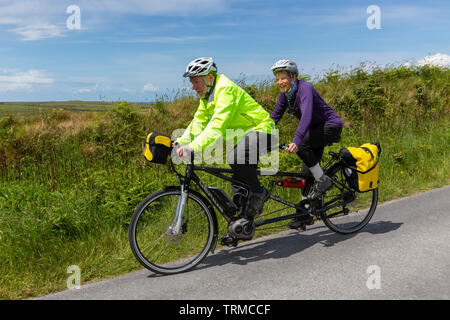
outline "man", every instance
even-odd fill
[[[244,218],[253,223],[253,217],[262,212],[264,203],[269,197],[269,193],[260,183],[257,177],[257,164],[260,156],[268,151],[275,142],[274,148],[277,143],[276,137],[272,135],[275,125],[269,114],[245,91],[223,75],[218,75],[216,66],[212,58],[198,58],[188,64],[184,77],[189,77],[192,87],[200,97],[200,103],[192,121],[183,134],[175,143],[181,146],[177,151],[179,156],[185,156],[191,152],[200,152],[212,145],[219,139],[225,141],[231,138],[226,134],[227,129],[234,129],[235,133],[231,139],[238,139],[234,150],[227,155],[227,162],[233,170],[233,178],[249,185],[249,195]]]
[[[317,198],[332,186],[331,178],[325,175],[320,165],[320,162],[325,146],[340,141],[342,126],[342,120],[332,108],[328,106],[313,86],[305,81],[298,80],[298,68],[294,61],[287,60],[279,60],[271,68],[276,78],[276,83],[280,90],[280,94],[275,108],[271,115],[271,117],[277,125],[285,111],[295,116],[299,119],[299,124],[292,141],[285,150],[288,152],[297,154],[303,162],[302,169],[302,173],[307,176],[312,176],[306,180],[306,185],[302,192],[304,198],[309,195],[310,199]],[[311,216],[300,218],[296,218],[288,225],[293,228],[297,228],[304,224],[312,224],[313,221]],[[315,180],[314,186],[310,192],[312,185]]]

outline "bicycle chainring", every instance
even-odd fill
[[[245,218],[241,218],[230,222],[228,226],[228,231],[229,235],[237,239],[242,240],[249,240],[253,238],[255,230],[254,224],[252,220],[249,220]]]

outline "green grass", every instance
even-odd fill
[[[87,101],[54,101],[50,102],[0,102],[0,117],[5,116],[10,114],[26,116],[34,115],[51,111],[54,109],[58,110],[59,109],[77,112],[103,112],[108,111],[111,107],[115,106],[117,102]],[[144,109],[148,108],[152,105],[148,103],[134,103],[132,104]]]
[[[142,157],[143,143],[148,130],[170,133],[176,128],[185,128],[194,114],[198,102],[197,98],[181,94],[171,99],[159,100],[150,108],[126,103],[65,102],[66,110],[54,102],[42,103],[41,112],[37,103],[0,104],[6,114],[0,120],[0,299],[22,299],[66,289],[67,269],[70,265],[80,265],[82,284],[119,275],[141,268],[129,249],[127,230],[131,215],[138,204],[146,195],[176,181],[166,166],[147,164]],[[329,151],[338,151],[341,147],[358,146],[366,142],[379,141],[382,147],[379,194],[381,202],[450,184],[450,70],[426,67],[413,69],[400,67],[381,69],[369,74],[357,68],[346,74],[330,71],[329,76],[313,84],[327,102],[342,116],[345,125],[341,142],[326,149],[325,160]],[[272,82],[247,84],[242,80],[241,85],[271,113],[274,107],[278,92]],[[286,114],[279,125],[282,142],[289,142],[299,121]],[[299,191],[275,188],[273,183],[276,178],[264,177],[262,181],[271,191],[294,202],[299,201]],[[296,156],[280,153],[280,170],[289,171],[300,170],[302,164]],[[230,186],[212,177],[200,174],[206,184],[219,186],[230,193]],[[276,223],[281,229],[257,231],[256,237],[284,229],[286,222]],[[269,200],[265,207],[267,211],[282,208],[280,204]],[[219,216],[219,236],[226,231],[226,222]],[[88,104],[91,112],[79,112]]]

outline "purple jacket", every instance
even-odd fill
[[[328,126],[339,127],[343,126],[341,118],[337,114],[330,106],[328,106],[312,85],[305,81],[301,80],[296,80],[296,87],[289,102],[286,94],[280,93],[276,106],[271,115],[271,117],[277,125],[287,108],[289,113],[294,114],[300,121],[293,140],[292,142],[299,146],[309,129],[322,125]]]

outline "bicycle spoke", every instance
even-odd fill
[[[158,239],[154,241],[155,244],[150,251],[153,250],[153,249],[157,244],[162,237],[163,239],[164,234],[162,234]],[[146,249],[152,244],[150,244],[148,245],[142,249],[140,250],[143,251],[147,251]]]
[[[333,181],[335,182],[324,198],[326,202],[324,206],[328,210],[322,214],[322,218],[327,226],[332,230],[339,233],[352,233],[358,231],[368,223],[372,216],[376,208],[378,194],[376,189],[366,193],[358,193],[351,190],[347,185],[347,181],[338,167],[338,171],[334,173]]]
[[[143,201],[142,208],[138,208],[133,216],[130,226],[130,242],[132,250],[139,262],[152,271],[163,273],[177,273],[196,265],[207,255],[209,246],[212,241],[213,230],[211,217],[206,205],[196,197],[188,195],[183,218],[178,235],[174,233],[171,227],[174,222],[174,217],[181,191],[162,191],[153,196],[149,196],[147,201]]]

